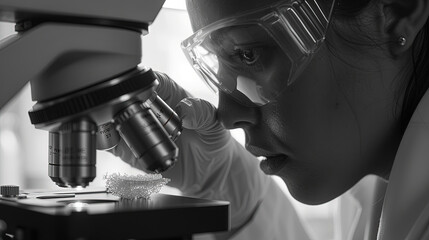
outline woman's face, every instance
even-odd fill
[[[259,107],[250,108],[237,103],[224,93],[220,93],[219,114],[225,126],[229,128],[243,128],[246,134],[246,148],[257,156],[266,156],[268,160],[261,163],[261,168],[268,174],[278,175],[284,180],[293,196],[299,201],[309,204],[317,204],[329,201],[346,191],[367,174],[387,175],[389,171],[401,137],[396,117],[398,79],[400,72],[402,61],[392,59],[382,50],[351,44],[347,40],[347,36],[354,36],[352,29],[338,20],[335,24],[338,31],[330,29],[326,37],[327,41],[315,55],[309,64],[292,85],[288,86],[275,102]],[[188,9],[194,30],[239,12],[269,4],[270,0],[220,0],[216,1],[204,0],[188,1]],[[284,71],[284,63],[280,61],[273,61],[270,67],[275,72],[270,76],[275,76]],[[278,60],[278,53],[274,52],[272,58]]]

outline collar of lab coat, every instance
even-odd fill
[[[391,173],[383,207],[378,237],[379,240],[403,239],[415,240],[413,239],[428,239],[423,236],[428,237],[429,209],[429,108],[429,91],[427,91],[417,107],[405,132],[399,147]]]

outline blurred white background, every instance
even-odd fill
[[[47,175],[48,148],[48,133],[43,130],[37,130],[31,125],[27,112],[34,104],[31,100],[29,84],[22,89],[22,90],[7,106],[0,111],[0,184],[16,184],[25,189],[44,188],[57,188]],[[184,56],[180,47],[180,42],[192,33],[184,2],[184,0],[167,0],[166,4],[151,27],[148,35],[143,38],[143,65],[166,73],[196,97],[203,98],[217,105],[217,97],[198,77],[194,72]],[[326,204],[317,206],[307,206],[299,203],[290,197],[282,181],[278,181],[290,198],[308,229],[315,239],[325,240],[334,239],[333,221],[334,211],[337,204],[336,200]],[[104,186],[103,175],[107,172],[123,172],[134,174],[139,172],[108,153],[97,151],[97,177],[91,186]],[[13,33],[14,24],[6,23],[0,23],[0,39]],[[242,131],[236,130],[232,134],[243,144],[244,138]],[[180,193],[173,189],[167,189],[165,192]]]

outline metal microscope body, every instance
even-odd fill
[[[0,0],[0,21],[14,22],[18,33],[0,41],[0,110],[27,82],[31,82],[32,99],[37,102],[29,113],[31,121],[37,128],[49,131],[49,176],[57,185],[65,187],[87,186],[95,177],[95,148],[104,150],[113,147],[121,138],[117,136],[118,132],[131,149],[136,157],[145,162],[148,170],[157,172],[165,170],[175,163],[178,153],[177,148],[173,141],[180,133],[181,127],[179,118],[156,94],[155,90],[158,83],[156,76],[151,70],[139,67],[142,53],[141,36],[147,33],[148,27],[154,20],[165,0],[128,0],[124,1],[110,0],[59,0]],[[116,139],[108,146],[103,146],[105,138]],[[157,119],[159,115],[157,111],[169,115]],[[103,126],[98,135],[99,126]],[[106,129],[111,130],[106,135]]]
[[[0,79],[2,86],[0,90],[0,108],[30,80],[32,85],[32,97],[34,101],[41,101],[60,96],[73,90],[78,90],[92,85],[137,66],[141,59],[141,35],[147,33],[148,27],[154,20],[165,0],[127,0],[123,1],[111,0],[93,0],[89,1],[81,0],[72,1],[62,0],[0,0],[0,21],[17,23],[18,33],[0,42]],[[61,61],[65,66],[59,66],[57,60]],[[55,78],[54,73],[60,78]]]

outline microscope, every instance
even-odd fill
[[[123,140],[149,172],[163,172],[177,161],[178,151],[174,141],[181,133],[181,122],[177,115],[156,93],[156,89],[159,84],[155,73],[150,69],[139,66],[142,52],[142,45],[141,35],[148,34],[148,27],[154,20],[165,1],[155,0],[129,0],[125,1],[109,0],[74,1],[42,0],[0,0],[0,21],[4,21],[16,23],[16,34],[0,42],[0,108],[28,82],[30,82],[32,99],[37,102],[29,112],[30,121],[35,127],[49,132],[49,177],[60,187],[86,187],[96,177],[96,150],[107,150],[116,146],[119,141]]]
[[[165,0],[0,0],[0,21],[15,23],[16,34],[0,40],[0,110],[29,81],[32,98],[36,103],[29,112],[30,121],[35,127],[49,132],[49,146],[48,175],[59,187],[71,187],[62,191],[19,190],[18,186],[1,186],[0,199],[0,240],[9,239],[53,240],[58,239],[191,239],[193,234],[229,230],[229,203],[225,202],[161,194],[155,194],[149,199],[123,199],[109,193],[104,189],[98,191],[90,189],[76,190],[88,185],[96,176],[96,150],[110,150],[123,140],[138,160],[142,162],[148,171],[159,173],[171,167],[177,161],[178,149],[174,142],[181,132],[181,122],[178,116],[157,94],[158,81],[157,74],[150,69],[140,66],[142,54],[142,35],[148,34],[148,27],[155,19]]]

